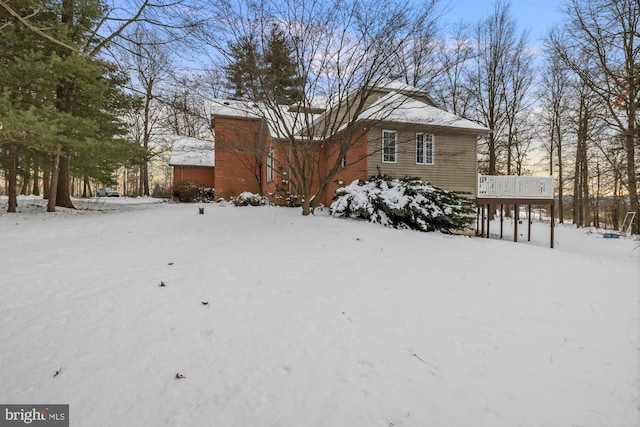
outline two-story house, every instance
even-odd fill
[[[298,106],[279,106],[276,112],[268,112],[264,106],[244,101],[212,100],[212,118],[215,131],[215,166],[210,169],[211,179],[218,198],[247,191],[273,197],[292,192],[291,185],[296,178],[284,166],[290,163],[291,152],[281,140],[299,139],[302,145],[310,127],[321,127],[331,121],[331,134],[323,134],[323,143],[316,146],[326,150],[345,143],[345,138],[358,138],[346,141],[349,147],[347,152],[334,151],[340,154],[340,169],[320,196],[321,203],[328,204],[338,186],[379,173],[398,177],[409,176],[418,177],[444,189],[463,192],[475,198],[477,190],[477,138],[491,131],[485,127],[442,110],[426,92],[398,82],[392,82],[370,90],[355,117],[336,109],[328,102],[324,105],[320,102],[304,111]],[[179,184],[181,169],[174,172],[174,182]],[[338,116],[347,118],[341,127]],[[348,119],[350,131],[346,133]],[[328,162],[334,161],[329,154]]]

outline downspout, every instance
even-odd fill
[[[261,196],[264,196],[267,177],[266,176],[266,171],[264,165],[269,159],[261,159],[259,166],[259,191]],[[266,142],[266,133],[264,127],[266,122],[264,118],[261,121],[259,133],[260,137],[259,141],[259,145],[264,151],[264,142]],[[267,157],[268,155],[269,149],[267,146]],[[275,179],[275,170],[274,173],[274,181]],[[265,154],[263,150],[261,154]],[[264,162],[261,160],[265,160]],[[274,166],[275,169],[275,163]]]

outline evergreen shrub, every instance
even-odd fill
[[[269,203],[268,199],[260,195],[249,192],[244,192],[239,195],[230,198],[230,202],[237,206],[257,206],[268,205]]]
[[[378,174],[366,181],[357,180],[345,187],[337,190],[329,210],[333,216],[340,217],[360,218],[389,227],[425,231],[438,231],[446,233],[468,229],[474,220],[475,202],[458,193],[441,189],[411,176],[400,179]]]
[[[203,200],[204,188],[202,185],[194,182],[184,181],[179,184],[178,186],[173,189],[173,197],[177,200],[181,202],[190,203],[198,202]]]

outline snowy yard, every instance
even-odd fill
[[[39,199],[20,199],[18,214],[6,214],[6,198],[0,199],[0,343],[0,404],[70,403],[70,426],[214,426],[347,427],[372,426],[501,427],[638,426],[640,410],[639,347],[638,240],[602,238],[597,232],[557,226],[556,249],[548,249],[548,225],[534,223],[533,242],[487,239],[388,229],[372,224],[329,217],[326,211],[305,219],[297,209],[266,207],[233,208],[208,203],[202,216],[195,205],[160,203],[135,199],[77,201],[78,210],[46,214]]]

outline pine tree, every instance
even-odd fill
[[[8,152],[3,167],[8,171],[10,200],[9,209],[15,211],[16,175],[20,158],[54,159],[51,168],[51,186],[49,210],[54,210],[56,205],[72,207],[69,192],[70,176],[87,177],[102,176],[114,172],[116,165],[99,163],[106,154],[118,159],[128,153],[128,144],[121,136],[125,130],[119,118],[121,108],[125,101],[122,86],[125,80],[109,63],[67,48],[46,38],[26,27],[4,9],[0,9],[0,21],[8,23],[0,33],[0,45],[5,46],[0,52],[0,113],[5,123],[0,135],[0,147]],[[29,22],[40,28],[47,28],[67,45],[90,46],[96,43],[91,32],[103,14],[99,0],[91,0],[78,4],[65,0],[62,9],[52,4],[45,5],[35,0],[25,0],[15,7],[21,16],[33,15]],[[39,13],[32,15],[40,7]],[[55,15],[61,9],[61,15]]]
[[[232,99],[241,100],[257,100],[260,98],[259,93],[259,81],[261,77],[263,67],[262,62],[262,56],[259,52],[257,40],[252,36],[242,38],[236,42],[229,42],[229,54],[232,58],[231,63],[224,68],[226,73],[230,88],[233,92]]]
[[[298,74],[297,66],[294,59],[292,43],[285,36],[283,32],[274,24],[265,42],[262,46],[254,35],[241,38],[237,41],[229,43],[229,54],[231,58],[231,63],[225,67],[228,82],[233,93],[232,99],[259,101],[266,99],[275,100],[280,104],[290,105],[302,99],[302,80]]]
[[[288,105],[293,104],[301,100],[302,96],[301,78],[298,76],[298,72],[296,64],[293,58],[293,48],[289,40],[288,41],[283,32],[274,25],[272,29],[267,43],[267,47],[264,59],[265,67],[265,87],[269,90],[273,91],[272,99],[276,99],[278,103]]]

